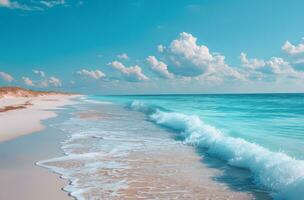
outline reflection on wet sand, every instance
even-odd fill
[[[112,117],[111,116],[103,113],[99,111],[93,110],[88,110],[90,111],[80,112],[76,113],[76,116],[82,119],[93,120],[98,120],[108,118]]]
[[[72,133],[70,138],[63,144],[63,148],[67,156],[50,160],[45,162],[41,162],[40,165],[47,167],[71,180],[71,185],[64,188],[73,196],[85,199],[224,199],[229,199],[240,200],[253,199],[249,193],[232,191],[227,187],[212,180],[212,177],[219,175],[220,171],[208,168],[201,162],[202,158],[195,153],[192,147],[184,145],[179,142],[174,140],[169,133],[157,127],[148,121],[142,119],[142,115],[129,111],[125,111],[113,106],[110,110],[104,109],[102,114],[99,110],[95,112],[91,111],[78,113],[76,118],[72,119],[64,125],[64,130]]]

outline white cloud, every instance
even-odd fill
[[[25,85],[30,86],[35,86],[35,85],[32,80],[28,77],[22,77],[22,79]]]
[[[45,72],[40,70],[33,70],[33,73],[42,77],[45,77]]]
[[[51,8],[55,6],[61,5],[65,5],[66,1],[65,3],[65,0],[47,0],[49,1],[42,0],[44,1],[40,1],[40,5],[41,4],[49,8]]]
[[[300,78],[304,78],[304,73],[302,72],[297,71],[286,61],[282,58],[277,57],[273,57],[265,63],[271,69],[270,71],[274,74],[281,75],[289,77]]]
[[[42,80],[39,84],[39,87],[48,87],[49,86],[49,82],[48,79],[46,79]]]
[[[161,53],[165,51],[165,47],[164,46],[160,44],[161,45],[158,45],[157,49],[159,50],[157,51]]]
[[[274,78],[284,77],[295,78],[304,78],[304,73],[296,70],[292,67],[290,63],[282,58],[278,57],[272,57],[268,60],[264,60],[255,58],[251,59],[248,59],[245,53],[241,53],[240,60],[241,58],[242,65],[248,70],[246,71],[245,72],[247,77],[252,77],[260,79],[265,79],[269,78],[270,75],[275,76]]]
[[[48,86],[57,87],[61,87],[62,85],[62,83],[60,79],[52,76],[53,77],[46,78],[48,77],[43,76],[43,79],[39,80],[34,83],[34,81],[28,77],[22,77],[22,79],[25,85],[35,87],[50,87]],[[41,71],[38,72],[40,73],[36,73],[42,77],[41,75]]]
[[[61,87],[62,85],[61,80],[58,78],[54,77],[50,77],[48,80],[49,84],[52,86],[57,87]]]
[[[32,10],[32,8],[26,5],[21,4],[16,1],[6,0],[0,0],[0,7],[3,7],[11,9],[15,9],[28,10]]]
[[[90,77],[91,78],[95,79],[99,79],[106,76],[102,71],[98,70],[90,70],[92,71],[84,69],[83,69],[79,71],[78,70],[77,74]]]
[[[66,4],[65,0],[48,0],[34,1],[30,1],[25,4],[26,3],[20,3],[16,0],[0,0],[0,7],[2,7],[12,9],[17,9],[29,11],[40,11],[45,9],[46,8],[50,8],[61,5],[61,6],[66,5]]]
[[[286,41],[282,47],[282,50],[291,55],[294,55],[304,53],[304,38],[302,38],[302,42],[297,45],[294,45],[288,41]]]
[[[128,55],[125,53],[123,53],[116,56],[120,59],[124,59],[125,60],[129,59]]]
[[[146,59],[147,61],[150,65],[152,70],[154,70],[160,77],[170,79],[174,78],[174,75],[168,71],[167,65],[163,62],[157,60],[155,56],[150,56]]]
[[[217,53],[213,53],[213,60],[210,64],[207,72],[202,75],[206,77],[211,76],[207,79],[215,79],[224,81],[226,79],[230,80],[231,79],[236,79],[245,81],[246,79],[244,75],[239,71],[236,69],[229,66],[225,62],[225,56],[222,55]]]
[[[15,79],[9,74],[4,72],[0,72],[0,76],[4,81],[9,82],[11,82]]]
[[[11,4],[10,0],[0,0],[0,5],[4,7],[9,7]]]
[[[225,56],[218,53],[211,53],[208,47],[204,45],[197,45],[197,38],[190,34],[191,33],[181,32],[178,39],[172,41],[168,48],[161,46],[158,51],[163,54],[166,60],[166,63],[169,63],[168,67],[171,72],[177,75],[186,77],[190,77],[205,76],[203,77],[212,76],[217,76],[223,79],[225,78],[244,79],[244,77],[235,69],[228,66],[225,62]]]
[[[118,61],[114,61],[108,64],[108,65],[119,71],[127,80],[132,81],[142,81],[149,80],[149,78],[144,74],[143,73],[141,68],[137,65],[129,67],[123,66],[125,65]]]
[[[197,76],[202,74],[208,70],[209,65],[213,59],[211,54],[210,54],[209,50],[206,46],[202,45],[201,46],[197,45],[197,38],[193,37],[191,34],[183,32],[180,35],[178,39],[171,42],[169,49],[169,59],[175,67],[177,73],[186,76]]]
[[[297,65],[298,64],[304,64],[304,58],[300,58],[296,60],[293,62],[293,63]]]
[[[264,60],[256,59],[257,58],[252,59],[248,59],[247,56],[247,54],[242,52],[240,55],[240,58],[243,66],[248,68],[255,69],[265,66],[265,64]]]

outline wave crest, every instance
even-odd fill
[[[252,173],[254,181],[258,184],[274,192],[273,197],[279,200],[283,199],[298,200],[300,195],[304,195],[304,160],[297,160],[281,152],[273,152],[257,144],[251,143],[241,138],[235,138],[226,136],[219,130],[214,127],[207,124],[196,115],[186,115],[182,113],[171,112],[163,111],[155,106],[147,105],[140,101],[133,101],[130,105],[131,109],[146,113],[153,122],[162,126],[178,131],[183,138],[185,143],[200,147],[207,148],[207,153],[220,159],[227,161],[229,165],[247,169]]]

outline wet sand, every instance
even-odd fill
[[[222,170],[210,168],[203,162],[204,157],[196,153],[193,147],[185,145],[174,139],[174,133],[170,133],[146,120],[143,114],[126,110],[120,106],[110,105],[84,105],[78,104],[70,112],[64,111],[56,118],[47,120],[43,124],[56,124],[36,133],[23,136],[4,142],[0,142],[0,155],[1,159],[0,166],[0,199],[47,200],[64,200],[73,199],[67,191],[72,192],[71,196],[80,196],[85,199],[175,199],[244,200],[254,199],[253,195],[248,192],[231,190],[227,184],[215,181],[214,177],[221,176]],[[53,170],[60,174],[64,175],[66,179],[61,179],[58,174],[52,173],[47,169],[34,165],[39,160],[39,165]],[[64,156],[59,148],[63,147],[68,156]],[[61,124],[68,119],[67,124]]]
[[[59,141],[63,139],[64,135],[56,130],[50,128],[43,131],[17,138],[16,139],[0,143],[0,155],[1,159],[0,166],[0,184],[1,188],[0,193],[0,199],[25,200],[70,200],[74,198],[69,197],[67,193],[61,190],[68,182],[62,179],[56,174],[51,173],[45,169],[35,165],[36,162],[42,159],[63,155],[60,149]]]
[[[213,180],[214,177],[218,176],[222,173],[220,170],[208,168],[202,161],[204,158],[197,154],[193,147],[185,145],[173,139],[169,133],[142,119],[142,114],[123,110],[115,106],[102,106],[93,112],[89,109],[75,114],[78,118],[63,127],[76,135],[65,142],[65,148],[70,155],[42,162],[41,165],[61,173],[68,178],[73,180],[72,186],[68,186],[74,196],[80,196],[85,199],[189,199],[199,199],[222,200],[232,199],[237,200],[245,200],[254,199],[253,195],[244,191],[232,191],[226,184],[222,184]],[[82,135],[78,135],[77,130],[87,130]],[[82,126],[82,122],[78,119],[86,121],[85,125]],[[130,131],[126,133],[126,126]]]
[[[25,200],[71,200],[72,198],[68,196],[65,192],[60,190],[67,184],[67,181],[58,178],[58,176],[54,175],[43,169],[31,166],[25,166],[20,168],[12,169],[0,169],[0,174],[1,178],[0,185],[1,183],[0,199]],[[33,160],[29,159],[25,162],[31,163]]]

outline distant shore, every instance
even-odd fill
[[[9,140],[23,135],[28,134],[39,131],[43,129],[42,121],[56,116],[56,113],[52,110],[55,110],[63,106],[73,104],[72,98],[74,98],[78,95],[73,95],[64,93],[54,92],[36,91],[15,87],[0,87],[0,142]]]

